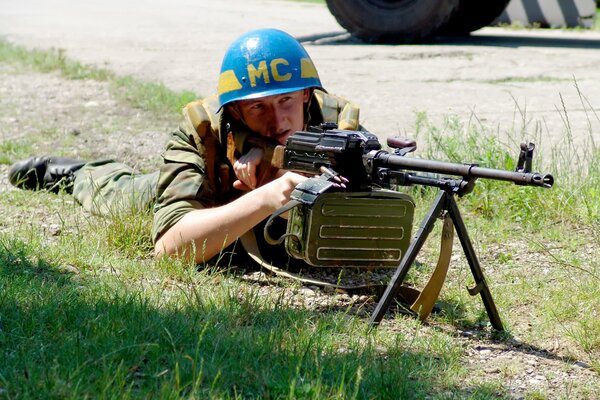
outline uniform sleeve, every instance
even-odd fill
[[[209,184],[206,175],[205,147],[197,135],[182,127],[171,134],[171,138],[163,155],[164,162],[161,166],[157,188],[157,196],[154,208],[154,217],[152,234],[154,243],[169,229],[174,225],[187,213],[193,210],[215,206],[214,193]]]

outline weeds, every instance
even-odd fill
[[[567,105],[562,100],[562,108],[556,110],[561,114],[564,127],[563,140],[535,165],[534,170],[552,172],[556,183],[551,190],[513,186],[506,183],[479,179],[474,192],[460,199],[460,207],[468,212],[467,225],[474,226],[481,245],[491,247],[479,249],[483,258],[495,276],[492,292],[502,297],[501,310],[520,309],[524,298],[536,298],[536,320],[541,329],[534,334],[542,335],[560,326],[559,330],[583,352],[587,355],[589,364],[597,371],[600,349],[595,310],[600,306],[600,278],[596,252],[598,240],[596,227],[600,210],[598,165],[600,161],[592,127],[600,121],[595,110],[581,93],[575,80],[574,85],[580,96],[580,102],[587,114],[588,138],[582,147],[575,144]],[[417,131],[430,146],[425,152],[424,158],[473,163],[488,167],[515,170],[515,154],[510,154],[508,147],[499,141],[498,136],[477,124],[464,124],[450,117],[440,126],[430,126],[427,117],[422,113],[417,116]],[[446,317],[456,324],[472,327],[473,320],[466,301],[463,288],[444,295],[452,306],[445,309]],[[508,244],[517,237],[524,238],[522,244],[528,244],[527,257],[540,260],[528,266],[524,259],[515,260]],[[431,192],[419,190],[413,194],[421,197],[419,201],[430,202]],[[518,121],[527,124],[526,110],[517,106]],[[488,237],[505,242],[504,249],[496,249]],[[525,136],[527,130],[517,129],[516,140]],[[510,313],[513,328],[521,319]],[[537,125],[533,132],[540,132]],[[539,258],[536,253],[546,255]]]
[[[170,90],[160,83],[141,82],[129,76],[118,76],[110,70],[89,65],[85,65],[67,58],[64,49],[36,50],[30,50],[20,46],[16,46],[0,39],[0,62],[15,63],[26,65],[40,72],[58,72],[67,79],[90,79],[110,82],[114,95],[131,106],[157,112],[165,112],[165,110],[178,114],[184,105],[199,97],[195,94],[189,91],[177,93]]]
[[[12,163],[16,159],[22,159],[31,152],[31,145],[27,143],[20,143],[12,141],[4,141],[0,143],[0,164],[8,164]]]

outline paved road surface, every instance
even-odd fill
[[[481,122],[504,136],[506,132],[522,130],[525,121],[527,136],[532,137],[536,128],[542,131],[544,147],[565,137],[565,118],[559,111],[566,107],[573,137],[580,146],[589,137],[590,127],[596,136],[600,135],[600,32],[510,31],[487,27],[469,38],[441,38],[432,44],[406,46],[366,45],[349,38],[323,5],[276,0],[130,0],[124,1],[0,0],[0,36],[12,42],[32,48],[64,48],[69,57],[88,63],[109,67],[117,72],[164,83],[174,89],[190,89],[203,96],[214,91],[222,55],[230,41],[247,30],[260,27],[272,27],[284,29],[302,40],[318,67],[323,83],[329,91],[353,100],[361,106],[363,124],[381,137],[396,134],[413,135],[416,112],[426,112],[437,125],[448,115],[457,115],[465,123],[473,121]],[[579,96],[574,79],[584,97]]]

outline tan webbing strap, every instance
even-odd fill
[[[338,117],[338,128],[344,130],[359,130],[359,107],[351,103],[347,103],[343,108],[340,113]]]
[[[257,241],[253,230],[250,230],[240,237],[242,245],[250,257],[262,267],[270,271],[276,275],[296,280],[306,284],[311,284],[316,286],[327,287],[344,290],[345,287],[318,280],[303,277],[299,275],[278,268],[267,262],[262,256],[258,247]]]
[[[254,231],[250,230],[240,237],[241,244],[248,254],[257,264],[278,276],[295,280],[305,284],[323,287],[331,288],[339,292],[351,294],[356,293],[362,293],[369,292],[381,296],[387,287],[385,284],[369,284],[348,286],[344,285],[335,284],[315,279],[303,277],[303,276],[280,269],[267,262],[260,253]],[[416,289],[402,285],[398,294],[398,300],[403,303],[408,304],[412,304],[419,295],[421,293]]]
[[[227,136],[227,144],[226,155],[232,166],[235,162],[239,153],[236,148],[236,145],[233,133],[228,131]]]
[[[217,166],[217,158],[220,145],[219,140],[212,131],[212,127],[216,123],[203,106],[203,101],[199,100],[188,103],[182,111],[184,117],[192,126],[202,141],[205,151],[204,157],[205,161],[206,174],[210,185],[213,191],[220,193],[225,185],[229,183],[221,180],[225,177],[225,172],[221,167],[221,165]]]
[[[414,312],[418,314],[421,321],[424,321],[430,314],[438,298],[446,277],[451,257],[453,242],[454,229],[452,220],[449,215],[445,215],[443,223],[439,258],[435,269],[428,282],[416,300],[410,308]]]

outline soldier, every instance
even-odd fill
[[[305,177],[296,173],[267,168],[259,168],[265,152],[261,147],[248,146],[248,138],[256,137],[282,145],[293,132],[324,122],[335,122],[343,129],[359,129],[358,108],[345,100],[327,93],[322,87],[316,68],[303,46],[287,33],[272,29],[261,29],[245,33],[231,44],[224,57],[218,82],[218,94],[185,105],[183,112],[183,121],[178,129],[172,133],[163,156],[164,161],[159,171],[149,174],[135,174],[130,167],[111,160],[89,162],[49,156],[33,157],[14,164],[9,170],[9,182],[21,189],[67,190],[89,212],[105,215],[123,207],[154,205],[153,240],[156,255],[182,256],[200,263],[212,258],[247,232],[260,228],[264,219],[287,202],[292,191]]]

